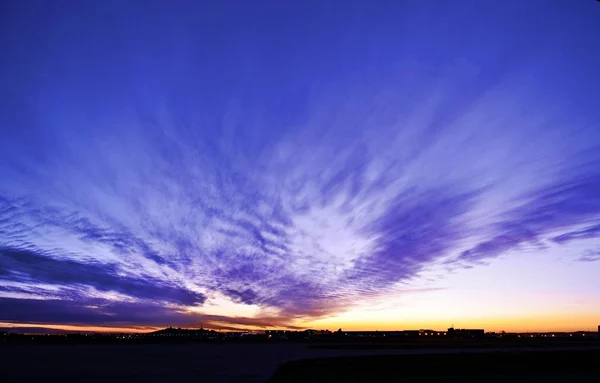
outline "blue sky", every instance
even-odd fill
[[[395,328],[456,323],[501,328],[577,328],[596,325],[600,318],[600,238],[600,42],[600,5],[593,1],[436,1],[168,2],[14,1],[1,4],[0,122],[0,323],[9,324],[92,326],[142,328],[172,325],[235,328],[298,327]]]

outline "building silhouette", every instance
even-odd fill
[[[462,338],[460,339],[469,338],[482,338],[486,335],[484,329],[456,329],[452,327],[448,329],[448,336],[452,338]]]

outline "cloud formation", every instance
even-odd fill
[[[508,4],[503,12],[461,3],[449,14],[418,2],[391,9],[376,4],[359,9],[295,9],[293,21],[271,9],[263,21],[248,21],[243,15],[218,8],[206,25],[173,9],[146,9],[142,12],[109,2],[97,7],[118,8],[117,15],[137,14],[135,24],[116,16],[111,25],[73,26],[62,18],[88,15],[80,6],[58,13],[43,30],[35,27],[18,45],[2,39],[3,52],[20,66],[3,68],[8,110],[0,116],[4,136],[0,148],[0,321],[125,326],[208,325],[225,328],[287,326],[341,312],[388,291],[401,292],[433,266],[482,267],[484,261],[530,247],[567,246],[597,239],[600,234],[600,142],[597,107],[588,97],[600,84],[580,79],[595,73],[599,58],[582,53],[590,50],[577,37],[588,36],[596,24],[587,19],[565,24],[570,37],[565,43],[553,28],[565,5],[538,7],[528,4]],[[9,29],[15,33],[32,24],[40,11],[15,7]],[[577,86],[557,75],[577,64]],[[539,29],[524,36],[534,14]],[[518,15],[508,27],[502,12]],[[540,37],[557,42],[552,48],[542,44]],[[376,15],[376,29],[365,15]],[[591,252],[579,260],[595,259]],[[455,27],[469,24],[473,31]]]

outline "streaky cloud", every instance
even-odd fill
[[[202,304],[205,299],[204,295],[149,276],[129,276],[119,271],[119,268],[115,265],[92,262],[87,263],[70,260],[53,258],[51,254],[22,249],[6,248],[0,248],[0,274],[4,276],[4,280],[17,282],[34,284],[38,283],[64,285],[89,286],[101,291],[110,292],[114,291],[138,299],[157,301],[166,301],[184,305],[191,305]]]
[[[134,326],[195,325],[204,322],[229,328],[286,326],[291,327],[348,311],[380,296],[436,289],[447,271],[462,268],[473,276],[494,259],[503,256],[527,257],[527,248],[564,250],[574,261],[596,261],[594,250],[600,237],[600,156],[597,96],[600,60],[590,37],[599,34],[591,6],[572,3],[510,2],[492,6],[453,2],[425,2],[299,3],[274,7],[191,3],[175,7],[167,3],[146,7],[108,1],[95,4],[16,4],[10,7],[10,20],[2,25],[0,79],[0,296],[0,321]]]

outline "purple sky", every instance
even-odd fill
[[[490,328],[573,328],[598,325],[600,313],[600,4],[593,1],[235,1],[212,2],[164,1],[39,1],[3,1],[0,16],[0,324],[132,327],[179,325],[236,328],[252,326],[404,328],[427,324],[485,325]]]

